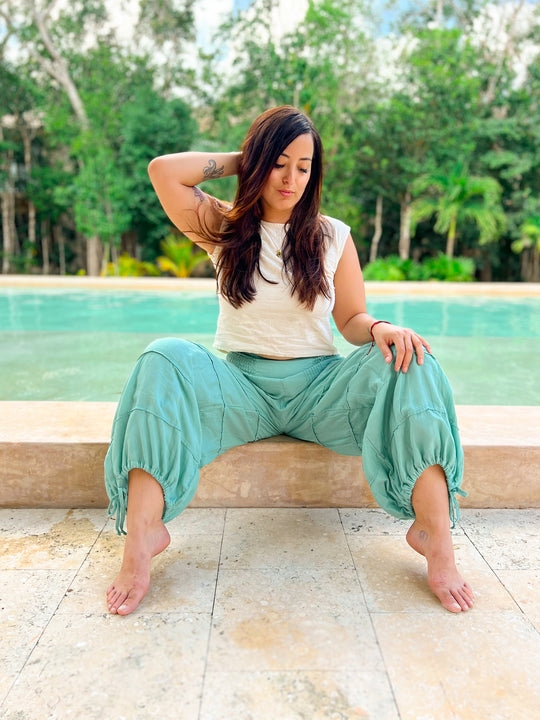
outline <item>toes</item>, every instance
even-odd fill
[[[454,593],[454,600],[457,604],[461,612],[462,611],[466,611],[470,608],[468,603],[463,596],[457,593]]]
[[[117,591],[112,594],[107,596],[107,604],[110,612],[114,614],[117,613],[119,606],[123,604],[127,597],[128,593]]]
[[[136,593],[130,591],[126,596],[123,601],[121,605],[117,609],[117,613],[120,615],[127,615],[134,611],[137,607],[139,603],[142,598]]]
[[[474,603],[474,595],[470,589],[468,590],[463,590],[462,595],[463,599],[467,606],[469,608],[473,607]]]
[[[107,603],[109,611],[113,614],[128,615],[136,609],[145,594],[131,588],[129,591],[121,591],[113,588],[110,593],[107,594]]]
[[[431,589],[440,601],[444,608],[451,612],[458,613],[462,611],[466,611],[473,606],[473,599],[464,587],[459,587],[455,589],[445,584],[433,584]],[[472,596],[472,591],[468,589]]]
[[[473,606],[473,601],[461,588],[458,590],[449,590],[444,592],[439,595],[439,598],[444,607],[451,612],[458,613],[462,611],[466,611]]]
[[[444,607],[449,611],[455,613],[459,613],[464,609],[455,597],[448,591],[443,597],[439,597]]]

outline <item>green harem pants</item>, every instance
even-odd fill
[[[109,514],[116,517],[116,531],[122,534],[127,510],[128,472],[141,467],[161,484],[165,498],[163,522],[173,519],[188,505],[196,491],[201,468],[232,447],[281,434],[317,443],[344,455],[362,456],[363,469],[376,502],[394,517],[414,518],[411,496],[416,479],[429,465],[440,464],[446,474],[450,503],[450,518],[454,524],[459,514],[455,493],[464,494],[460,489],[463,471],[463,459],[452,393],[447,379],[436,360],[427,353],[422,367],[413,359],[407,373],[394,371],[393,364],[387,364],[378,349],[358,348],[345,358],[338,355],[288,360],[269,360],[251,354],[231,352],[222,360],[200,345],[177,338],[164,338],[151,343],[140,357],[121,395],[112,429],[112,438],[105,462],[105,482],[110,501]]]

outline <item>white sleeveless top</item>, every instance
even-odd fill
[[[262,276],[278,284],[270,284],[256,273],[254,279],[256,295],[253,301],[245,303],[237,310],[219,293],[219,315],[214,346],[222,352],[237,351],[280,358],[307,357],[336,354],[330,320],[335,300],[334,275],[351,229],[341,221],[327,217],[335,236],[327,239],[328,246],[325,258],[325,273],[329,284],[330,298],[319,295],[311,312],[290,293],[290,282],[284,270],[281,254],[285,239],[285,224],[260,221],[261,248],[259,261]],[[216,246],[210,256],[212,263],[216,266],[221,247]]]

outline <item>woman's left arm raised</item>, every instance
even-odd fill
[[[333,317],[339,331],[348,342],[354,345],[361,345],[374,341],[389,364],[392,360],[391,345],[396,347],[395,371],[407,372],[414,353],[420,366],[424,361],[424,348],[431,353],[431,349],[428,342],[411,329],[397,326],[387,322],[379,322],[367,313],[364,282],[356,249],[350,234],[334,276],[335,294]]]

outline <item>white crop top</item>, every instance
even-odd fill
[[[256,295],[253,301],[245,303],[237,310],[219,293],[219,315],[214,345],[219,350],[224,352],[235,351],[280,358],[305,357],[336,354],[330,320],[335,300],[334,275],[351,229],[341,221],[327,217],[334,231],[334,237],[328,239],[328,246],[325,258],[325,273],[328,279],[331,298],[319,296],[311,312],[290,293],[290,282],[284,270],[281,253],[285,238],[285,225],[261,221],[260,225],[261,247],[259,262],[261,271],[265,278],[278,284],[268,283],[256,273],[254,279]],[[209,256],[215,267],[221,250],[217,245]]]

